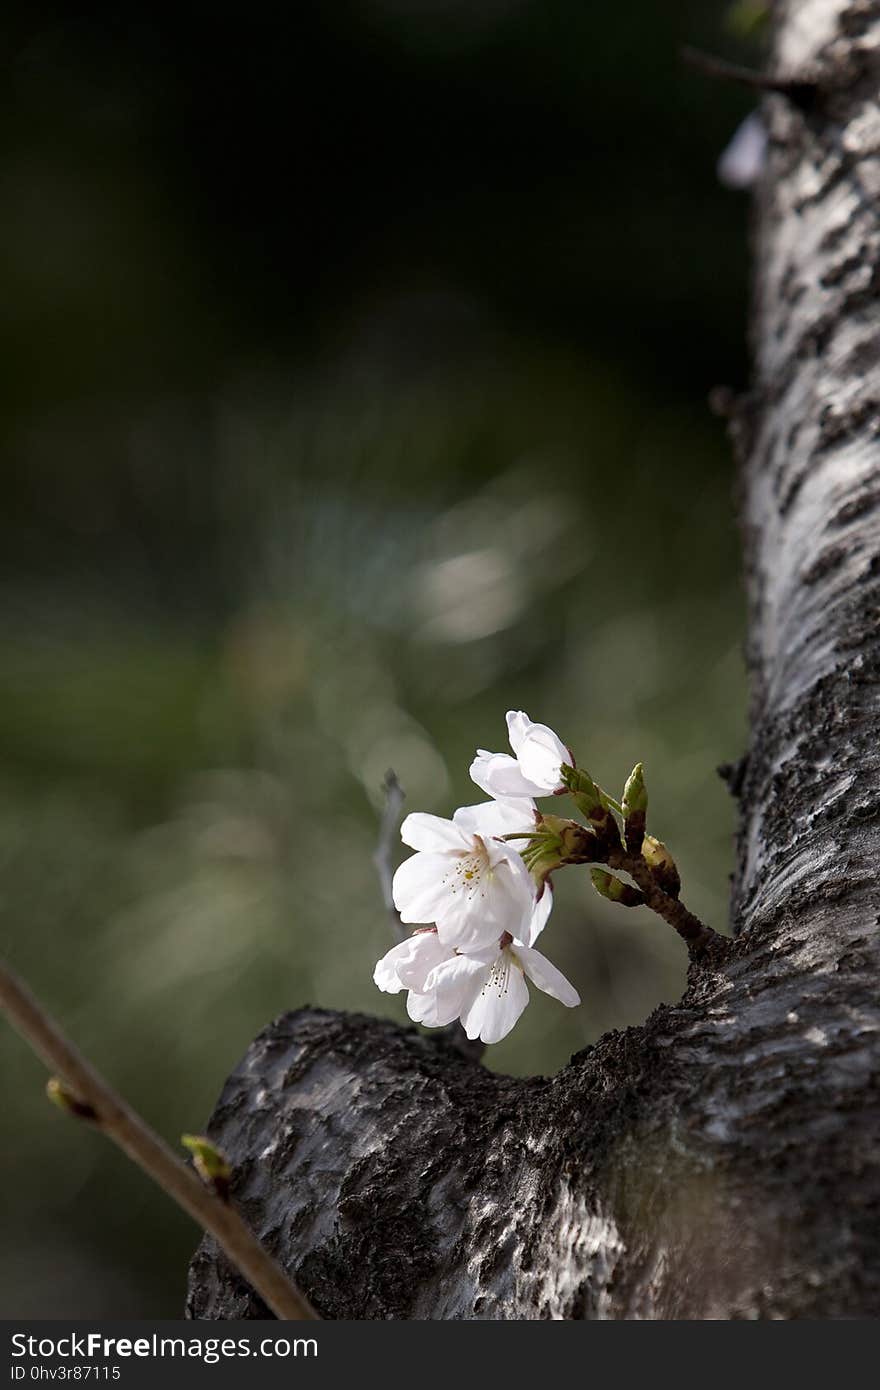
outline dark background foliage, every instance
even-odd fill
[[[683,41],[741,57],[748,52],[720,3],[587,5],[571,0],[335,0],[161,13],[153,7],[8,7],[2,53],[3,442],[0,853],[4,948],[77,1039],[169,1138],[203,1125],[223,1078],[258,1028],[279,1011],[307,1002],[403,1015],[402,1003],[373,990],[371,967],[388,942],[371,860],[382,774],[393,763],[415,808],[444,813],[478,796],[466,777],[474,746],[504,747],[503,710],[515,705],[558,728],[584,764],[613,789],[639,757],[646,761],[655,827],[676,852],[692,906],[723,925],[733,815],[714,767],[742,750],[744,685],[731,460],[706,398],[714,384],[745,381],[746,204],[715,178],[718,155],[748,107],[748,97],[681,67]],[[179,1315],[193,1227],[99,1138],[46,1106],[40,1066],[4,1032],[2,1307],[6,1316]],[[520,1072],[552,1070],[605,1029],[635,1023],[682,986],[683,953],[656,922],[607,906],[575,874],[560,885],[546,949],[578,986],[585,1004],[570,1013],[540,995],[488,1065]]]

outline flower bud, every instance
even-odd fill
[[[591,822],[596,834],[600,853],[597,857],[604,858],[608,851],[620,847],[619,830],[606,797],[585,770],[563,766],[561,772],[562,778],[580,812]]]
[[[544,839],[552,839],[559,847],[562,854],[568,856],[583,856],[586,842],[592,840],[592,831],[573,819],[551,815],[540,815],[537,827],[537,835]]]
[[[642,856],[649,866],[659,887],[671,897],[677,898],[680,891],[680,878],[676,864],[666,846],[654,837],[646,833],[642,847]]]
[[[589,818],[604,809],[600,791],[588,773],[584,770],[563,764],[561,770],[561,777],[565,786],[571,794],[582,814]]]
[[[648,801],[643,775],[643,763],[637,763],[626,782],[622,800],[622,810],[624,818],[624,829],[627,852],[636,855],[641,852],[645,832],[646,816]]]
[[[625,906],[632,907],[643,905],[645,900],[643,894],[636,888],[624,882],[601,868],[595,867],[590,870],[593,885],[597,892],[608,900]]]

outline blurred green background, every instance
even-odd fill
[[[168,1138],[203,1126],[226,1074],[269,1018],[305,1003],[404,1017],[402,1002],[374,990],[371,967],[390,942],[372,862],[383,772],[394,766],[414,808],[442,813],[481,798],[466,774],[475,747],[504,748],[504,710],[519,706],[556,728],[610,791],[644,759],[654,825],[680,861],[688,904],[723,926],[734,812],[715,765],[741,753],[744,737],[743,633],[731,459],[707,392],[746,379],[746,200],[718,186],[714,163],[749,104],[747,95],[683,69],[677,51],[685,41],[742,59],[724,4],[643,1],[600,7],[569,0],[327,0],[224,12],[11,5],[2,36],[3,447],[0,864],[4,950],[93,1059]],[[104,1141],[46,1104],[43,1069],[3,1027],[0,1305],[4,1316],[180,1316],[194,1228]],[[487,1065],[518,1073],[552,1071],[605,1029],[636,1023],[683,987],[684,952],[656,919],[607,906],[575,871],[561,876],[545,949],[582,992],[583,1007],[569,1012],[541,994]]]

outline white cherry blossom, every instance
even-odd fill
[[[459,809],[451,820],[416,812],[406,817],[401,828],[401,839],[417,852],[399,867],[392,882],[392,897],[403,922],[410,924],[435,923],[440,945],[463,951],[483,948],[497,942],[505,932],[520,938],[529,932],[536,901],[536,887],[517,849],[495,837],[533,828],[534,805],[521,800],[515,805],[499,801]]]
[[[457,955],[435,966],[426,977],[421,999],[428,1001],[426,1012],[431,1009],[444,1021],[460,1018],[467,1036],[491,1044],[502,1040],[513,1028],[529,1001],[526,976],[540,989],[570,1008],[580,1004],[580,998],[573,986],[545,956],[530,946],[506,934],[494,946],[465,955]]]
[[[413,1020],[429,1027],[444,1026],[460,1018],[468,1036],[491,1044],[506,1036],[529,1001],[525,978],[570,1007],[580,1002],[576,990],[533,945],[552,912],[552,890],[545,884],[540,894],[518,851],[499,837],[529,832],[535,827],[536,809],[531,798],[522,795],[514,799],[500,799],[457,809],[451,821],[418,812],[407,817],[401,829],[402,839],[417,852],[397,870],[392,887],[394,900],[403,922],[435,922],[388,951],[375,967],[374,981],[381,990],[392,993],[407,990],[407,1012]]]
[[[458,1019],[466,1006],[472,1021],[479,1020],[480,1026],[473,1037],[482,1036],[485,1042],[496,1040],[488,1036],[497,1026],[507,1023],[499,1037],[507,1035],[528,1001],[528,991],[523,996],[522,963],[529,959],[545,977],[568,990],[567,996],[551,988],[546,991],[571,1004],[579,1002],[576,993],[541,953],[529,949],[543,929],[552,909],[552,890],[546,886],[540,900],[534,903],[528,930],[528,948],[521,941],[512,946],[517,958],[513,960],[507,934],[474,957],[465,956],[440,942],[436,928],[420,930],[387,952],[374,968],[374,981],[380,990],[394,994],[407,989],[407,1011],[411,1019],[428,1027],[444,1026]],[[543,989],[542,982],[527,964],[526,973]],[[448,971],[437,973],[440,966],[450,966]],[[461,963],[470,959],[475,962],[474,967]],[[501,1022],[495,1021],[500,1006]],[[486,1036],[481,1033],[485,1022]]]
[[[447,1017],[441,1017],[437,992],[425,993],[425,983],[428,975],[434,967],[454,957],[453,949],[440,944],[436,928],[428,928],[417,932],[387,952],[376,965],[373,978],[379,989],[389,993],[397,993],[404,989],[408,990],[407,1011],[412,1019],[427,1026],[443,1026],[458,1016],[453,1012]]]
[[[450,957],[454,951],[439,944],[436,928],[425,928],[417,931],[387,952],[376,965],[373,978],[379,989],[391,993],[396,993],[405,988],[421,991],[428,975],[433,968]]]
[[[562,764],[573,765],[572,754],[549,726],[533,722],[524,711],[509,711],[506,716],[509,740],[514,756],[479,749],[470,769],[471,778],[480,788],[496,798],[528,798],[551,795],[564,790],[560,771]]]

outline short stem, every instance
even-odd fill
[[[724,938],[692,913],[678,900],[659,887],[649,866],[642,855],[632,855],[624,851],[616,851],[608,856],[609,867],[628,873],[643,894],[647,905],[673,927],[687,944],[691,955],[701,954],[711,942],[721,942]]]
[[[81,1104],[89,1106],[94,1113],[93,1123],[127,1154],[177,1204],[213,1237],[278,1318],[289,1320],[316,1319],[317,1313],[247,1226],[237,1211],[209,1189],[125,1101],[119,1096],[68,1039],[22,981],[0,961],[0,1010],[52,1072],[56,1072]]]

